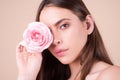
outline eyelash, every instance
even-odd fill
[[[70,24],[64,23],[66,24],[62,24],[60,27],[60,29],[65,29],[70,26],[68,25]]]

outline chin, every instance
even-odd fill
[[[67,60],[61,59],[63,60],[59,60],[61,63],[67,65],[65,64],[69,64],[73,62],[71,60]]]

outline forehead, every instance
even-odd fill
[[[73,12],[67,9],[63,8],[61,8],[53,6],[48,6],[50,7],[45,7],[41,12],[40,17],[40,21],[46,23],[51,23],[51,24],[63,18],[67,18],[72,19],[76,17],[77,17]]]

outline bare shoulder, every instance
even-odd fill
[[[120,66],[116,66],[115,65],[111,66],[102,72],[99,76],[97,80],[120,80]]]

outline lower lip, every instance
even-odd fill
[[[62,50],[64,51],[57,52],[56,55],[60,57],[64,56],[67,50]]]

